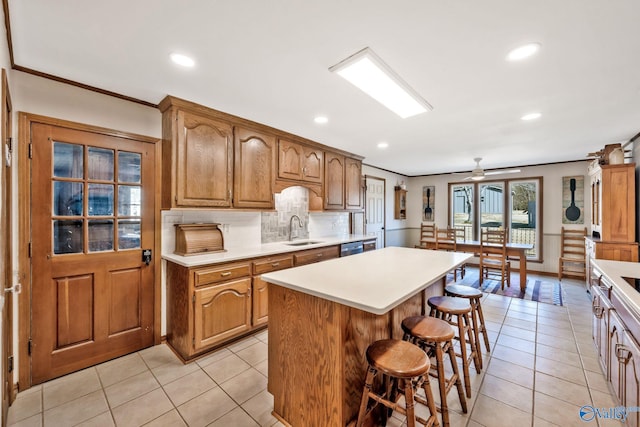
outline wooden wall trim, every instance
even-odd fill
[[[97,133],[154,144],[156,152],[155,173],[154,204],[155,232],[154,249],[155,253],[154,276],[154,344],[162,343],[161,326],[161,217],[160,202],[162,169],[161,154],[161,139],[54,118],[22,112],[18,112],[19,132],[18,147],[19,242],[18,253],[19,265],[19,280],[22,285],[22,291],[18,296],[18,341],[19,369],[18,390],[22,391],[31,387],[30,357],[28,353],[28,343],[30,338],[31,290],[31,261],[29,255],[29,247],[31,236],[30,218],[31,206],[31,165],[29,157],[29,145],[31,141],[31,123],[40,123]]]

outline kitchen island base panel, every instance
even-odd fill
[[[442,279],[414,295],[387,313],[378,315],[274,284],[269,284],[268,375],[268,390],[274,397],[274,416],[286,425],[301,426],[344,426],[356,421],[367,369],[366,349],[374,341],[391,338],[402,339],[401,321],[407,316],[424,315],[427,297],[443,294],[444,283]]]

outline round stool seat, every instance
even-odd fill
[[[435,342],[450,341],[455,335],[454,330],[448,322],[432,317],[414,316],[403,319],[401,326],[404,332],[412,336],[420,339],[424,341]]]
[[[468,300],[449,296],[436,296],[428,298],[428,305],[433,308],[441,312],[444,312],[452,314],[460,314],[469,313],[471,310],[471,306]]]
[[[470,286],[458,285],[453,284],[446,286],[445,291],[448,295],[456,297],[465,298],[479,298],[483,296],[483,292]]]
[[[401,340],[388,339],[376,341],[367,348],[366,355],[368,363],[377,370],[387,375],[398,378],[411,378],[421,376],[428,372],[430,368],[430,363],[429,359],[424,351],[415,345]]]

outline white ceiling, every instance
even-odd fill
[[[364,163],[407,175],[415,175],[472,170],[474,157],[483,157],[482,167],[495,168],[584,159],[587,153],[617,142],[625,143],[640,131],[640,0],[494,0],[472,1],[412,0],[401,1],[199,0],[111,0],[102,2],[81,0],[8,0],[15,61],[17,65],[157,104],[165,95],[170,94],[364,156]],[[403,120],[330,71],[329,67],[368,45],[434,107],[433,111]],[[504,61],[509,50],[529,41],[543,45],[537,55],[517,64]],[[169,61],[171,51],[192,55],[196,61],[194,69],[182,69]],[[522,122],[519,117],[534,110],[543,113],[538,121]],[[312,120],[318,114],[326,115],[330,122],[320,126]],[[390,144],[385,151],[375,147],[381,140]]]

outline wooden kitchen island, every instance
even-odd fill
[[[310,427],[344,426],[356,420],[367,367],[365,350],[373,342],[380,339],[403,337],[400,324],[405,317],[423,313],[427,297],[442,295],[447,272],[464,263],[472,256],[468,254],[395,247],[388,248],[262,275],[262,279],[269,282],[268,370],[268,390],[274,397],[274,415],[286,425]]]

